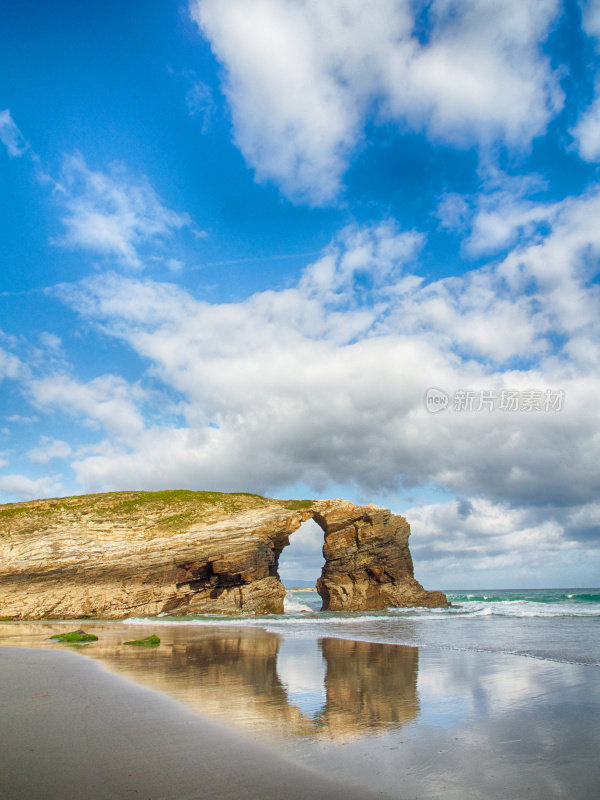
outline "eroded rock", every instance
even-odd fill
[[[323,600],[323,609],[354,611],[413,606],[444,607],[449,604],[442,592],[428,592],[415,580],[412,559],[408,545],[410,527],[405,518],[375,506],[361,507],[342,501],[324,501],[319,504],[313,516],[325,533],[324,551],[325,563],[317,588]]]
[[[324,553],[326,561],[318,587],[326,610],[368,610],[391,606],[448,605],[441,592],[426,592],[414,578],[412,561],[408,547],[409,526],[404,518],[373,506],[357,506],[341,500],[306,502],[272,500],[254,495],[175,491],[171,492],[123,492],[0,506],[0,614],[18,619],[149,616],[164,613],[175,615],[211,613],[282,613],[285,593],[277,572],[279,556],[293,534],[306,519],[314,518],[325,532]]]

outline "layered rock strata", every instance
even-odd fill
[[[351,503],[339,501],[326,501],[314,509],[313,518],[324,529],[325,537],[323,552],[326,561],[316,586],[323,601],[323,608],[335,611],[354,611],[415,606],[444,607],[449,605],[443,592],[427,592],[414,577],[413,563],[408,544],[410,526],[404,517],[375,506],[356,506]]]
[[[282,613],[285,590],[277,574],[279,555],[301,523],[313,517],[323,530],[325,563],[318,587],[326,610],[371,610],[394,606],[446,606],[447,600],[441,592],[426,592],[414,578],[412,561],[408,547],[409,527],[404,518],[373,506],[357,506],[341,500],[315,501],[277,501],[253,495],[177,491],[152,493],[124,492],[0,506],[0,616],[18,619],[149,616],[160,614],[181,615],[213,613]]]

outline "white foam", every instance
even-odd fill
[[[309,612],[311,613],[315,610],[308,606],[298,601],[293,595],[288,592],[284,599],[284,613],[288,614],[291,613],[296,613]]]
[[[449,608],[390,608],[383,612],[369,614],[331,613],[321,613],[287,595],[284,601],[285,614],[256,616],[242,615],[233,617],[217,615],[204,615],[198,618],[131,617],[123,621],[127,624],[179,625],[184,624],[203,626],[209,625],[280,627],[307,625],[343,626],[405,619],[417,623],[423,620],[435,620],[439,621],[483,617],[545,618],[566,617],[576,617],[581,618],[600,617],[600,609],[597,603],[584,604],[542,603],[519,600],[510,600],[494,602],[466,601]]]

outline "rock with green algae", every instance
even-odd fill
[[[54,640],[62,642],[71,643],[95,641],[99,640],[96,635],[87,633],[80,629],[75,631],[67,633],[54,635],[50,637],[50,640]]]
[[[156,647],[160,645],[160,638],[155,635],[151,635],[143,639],[124,642],[124,645],[138,646],[143,647]]]

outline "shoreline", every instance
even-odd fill
[[[98,641],[72,646],[48,641],[59,625],[48,622],[7,624],[0,642],[0,703],[5,710],[0,738],[0,797],[64,800],[142,797],[146,800],[223,800],[233,797],[273,800],[278,797],[359,800],[374,797],[462,800],[503,800],[507,797],[583,800],[593,796],[600,777],[599,750],[600,672],[576,664],[529,658],[517,653],[459,650],[373,642],[357,638],[321,635],[319,625],[310,637],[258,627],[169,624],[160,629],[161,646],[153,649],[123,647],[125,641],[151,634],[156,624],[85,621],[84,628],[99,635]]]
[[[3,721],[0,731],[0,796],[5,800],[21,800],[25,796],[35,800],[107,800],[111,798],[143,798],[147,800],[228,800],[233,797],[278,800],[284,797],[294,800],[311,800],[316,796],[328,800],[386,797],[385,793],[357,789],[341,780],[329,779],[283,757],[279,752],[191,711],[169,697],[104,669],[98,662],[70,652],[12,646],[0,646],[0,693]]]

